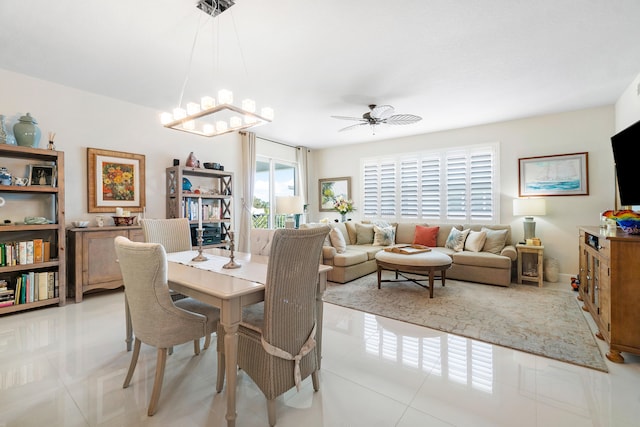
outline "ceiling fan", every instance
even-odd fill
[[[339,116],[331,116],[332,118],[355,121],[359,121],[359,123],[345,127],[338,131],[341,132],[355,129],[361,126],[370,125],[375,136],[375,127],[380,124],[397,125],[405,125],[415,123],[423,119],[419,116],[410,114],[394,114],[395,108],[389,105],[379,105],[371,104],[369,107],[370,111],[363,114],[361,118],[357,117]]]

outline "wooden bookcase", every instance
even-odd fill
[[[29,175],[29,165],[45,166],[54,166],[55,181],[52,185],[0,185],[0,195],[6,202],[0,210],[0,223],[12,217],[11,223],[3,223],[0,227],[0,243],[11,243],[41,239],[49,244],[50,257],[48,261],[0,266],[0,278],[6,280],[10,288],[15,289],[17,278],[23,274],[45,272],[53,272],[57,277],[57,293],[54,297],[0,308],[0,315],[46,306],[56,305],[63,306],[66,302],[66,284],[64,194],[64,152],[58,151],[18,146],[0,143],[0,162],[16,177],[24,177]],[[24,220],[26,216],[46,218],[51,223],[37,224],[25,224]]]
[[[584,304],[583,309],[591,314],[599,330],[596,336],[608,343],[610,349],[606,356],[609,360],[619,363],[625,362],[620,352],[640,353],[640,330],[637,326],[640,322],[640,236],[629,235],[619,229],[609,232],[597,227],[579,227],[579,275],[580,279],[579,298]]]
[[[166,195],[167,199],[166,210],[166,218],[189,218],[193,228],[198,226],[197,210],[193,211],[189,208],[198,202],[198,198],[202,198],[204,209],[207,213],[202,221],[203,227],[212,227],[219,230],[219,243],[209,244],[205,243],[204,246],[215,247],[226,247],[226,240],[228,231],[232,230],[233,210],[233,173],[209,169],[175,166],[166,168]],[[183,182],[186,178],[191,185],[191,191],[183,189]]]

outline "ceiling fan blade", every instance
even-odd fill
[[[359,121],[365,122],[366,120],[361,117],[357,117],[339,116],[329,116],[332,118],[344,120]]]
[[[393,107],[389,105],[381,105],[375,107],[371,110],[370,115],[373,118],[381,120],[384,120],[392,116],[394,112],[394,107]]]
[[[390,117],[383,121],[385,123],[391,125],[405,125],[415,123],[423,119],[419,116],[408,114],[397,114],[399,115],[394,115]]]
[[[360,127],[361,126],[368,125],[368,123],[366,122],[348,126],[339,130],[338,132],[340,132],[349,131]]]

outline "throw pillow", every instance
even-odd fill
[[[453,250],[459,252],[463,250],[465,241],[470,230],[466,229],[461,231],[455,228],[452,228],[450,233],[447,239],[445,247]]]
[[[336,249],[337,253],[344,253],[346,250],[346,242],[341,232],[336,228],[332,228],[329,234],[332,246]]]
[[[372,224],[365,224],[355,223],[356,235],[356,244],[358,245],[369,244],[373,244],[374,234],[374,229]]]
[[[431,227],[416,225],[415,228],[414,240],[413,243],[431,247],[437,246],[437,237],[440,227],[437,226]]]
[[[499,255],[504,247],[505,247],[508,230],[507,229],[495,230],[484,227],[482,227],[482,231],[486,232],[486,238],[482,251],[488,252]]]
[[[373,245],[376,246],[387,246],[395,244],[395,227],[391,226],[385,227],[380,227],[375,224],[373,228],[374,232],[374,236]]]
[[[482,231],[470,231],[465,241],[464,250],[475,252],[480,252],[485,244],[486,236],[486,232]]]

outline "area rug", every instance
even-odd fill
[[[434,298],[430,300],[428,290],[409,282],[382,283],[382,289],[377,290],[377,278],[375,273],[344,284],[329,283],[324,296],[325,302],[423,326],[434,329],[598,370],[608,372],[607,366],[576,298],[572,293],[524,285],[513,284],[507,288],[447,279],[445,288],[436,280]]]

